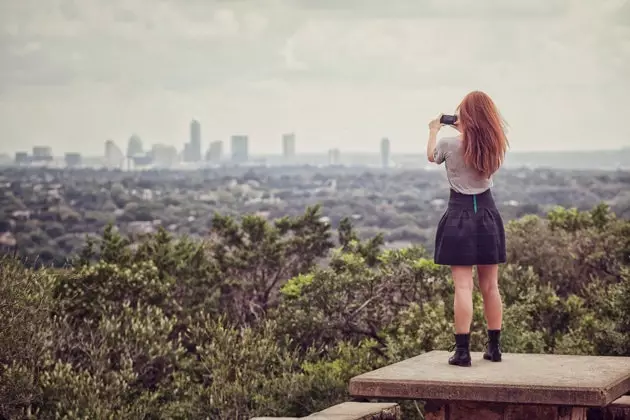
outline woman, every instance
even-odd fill
[[[509,144],[504,132],[504,124],[492,99],[485,92],[473,91],[466,96],[457,109],[457,120],[453,126],[460,132],[459,136],[443,138],[436,144],[436,137],[441,127],[440,116],[429,123],[430,132],[427,147],[427,159],[438,164],[445,162],[447,177],[451,187],[448,207],[438,225],[435,247],[435,263],[450,266],[455,286],[454,311],[456,351],[449,359],[449,365],[471,366],[469,345],[473,312],[472,296],[473,290],[473,266],[477,267],[480,289],[483,297],[484,311],[488,329],[488,346],[484,354],[484,359],[496,362],[501,361],[500,336],[502,321],[502,301],[498,286],[498,264],[506,262],[505,233],[502,219],[496,207],[490,190],[493,185],[492,177],[502,164]]]

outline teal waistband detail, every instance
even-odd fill
[[[477,202],[476,195],[473,195],[473,201],[474,209],[474,213],[477,213]]]

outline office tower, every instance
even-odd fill
[[[15,155],[15,163],[19,165],[26,164],[30,163],[30,157],[29,157],[27,152],[16,152]]]
[[[296,153],[296,141],[294,133],[283,134],[282,140],[283,152],[283,156],[285,160],[289,160],[294,158]]]
[[[200,162],[202,159],[201,136],[201,128],[200,123],[196,120],[192,120],[190,127],[190,146],[189,150],[190,154],[190,161],[195,162]]]
[[[123,166],[124,156],[120,148],[111,140],[107,140],[105,143],[105,167],[110,168],[115,168],[119,169]]]
[[[142,142],[140,138],[137,134],[133,134],[128,141],[127,153],[127,157],[129,158],[140,155],[144,154]]]
[[[390,157],[390,140],[387,138],[383,138],[381,141],[381,145],[380,149],[382,165],[383,168],[387,168],[389,167]]]
[[[73,167],[80,166],[82,162],[82,155],[79,153],[69,152],[71,153],[65,153],[65,158],[64,156],[65,163],[67,167]]]
[[[137,134],[133,134],[128,141],[127,153],[126,158],[127,156],[127,169],[131,169],[132,164],[136,165],[136,157],[140,157],[145,155],[144,153],[143,146],[142,142],[140,138]]]
[[[32,158],[34,162],[48,161],[52,161],[53,157],[52,154],[52,150],[50,147],[46,146],[37,146],[33,147],[33,158]]]
[[[330,165],[339,165],[340,163],[340,153],[339,149],[330,149],[328,153],[329,166]]]
[[[214,163],[218,163],[221,161],[223,153],[223,141],[215,141],[210,143],[210,145],[206,155],[206,161]]]
[[[134,168],[148,167],[154,164],[153,158],[151,153],[147,153],[142,155],[137,155],[131,158],[130,159],[133,164]]]
[[[182,161],[185,162],[192,162],[192,150],[191,143],[188,142],[184,144],[184,147],[182,153]]]
[[[232,161],[235,163],[242,163],[247,162],[249,157],[248,136],[244,135],[233,135],[231,138],[231,147]]]
[[[177,161],[178,153],[175,147],[167,145],[159,144],[154,144],[149,154],[151,158],[151,162],[155,165],[162,168],[169,168],[175,165]]]

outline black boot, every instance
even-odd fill
[[[483,356],[484,360],[490,360],[494,362],[500,362],[502,359],[502,355],[500,347],[500,336],[501,330],[488,330],[488,340],[487,349]]]
[[[455,365],[465,367],[471,366],[471,358],[469,349],[470,337],[470,333],[466,334],[455,334],[455,340],[456,342],[454,355],[450,357],[448,363],[451,365]]]

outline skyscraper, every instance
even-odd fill
[[[200,162],[202,159],[201,136],[201,127],[200,123],[196,120],[192,120],[190,127],[190,149],[189,147],[190,155],[190,160],[193,162]]]
[[[389,167],[390,159],[390,140],[387,138],[383,138],[381,141],[381,147],[380,145],[381,153],[382,168],[387,168]]]
[[[336,148],[335,149],[331,149],[328,151],[328,155],[329,165],[339,165],[340,163],[340,150]]]
[[[28,155],[28,152],[16,152],[15,157],[15,163],[20,165],[22,164],[26,164],[30,163],[31,159]]]
[[[34,146],[33,149],[33,161],[35,162],[48,161],[53,161],[52,150],[49,146]]]
[[[137,134],[133,134],[128,140],[127,153],[127,158],[131,158],[135,156],[144,154],[143,146],[142,142],[140,138]]]
[[[294,158],[296,153],[296,142],[294,133],[283,134],[282,140],[283,150],[283,156],[285,160],[289,160]]]
[[[233,135],[231,138],[231,149],[232,161],[235,163],[243,163],[248,161],[249,155],[248,140],[248,136],[244,135]]]
[[[177,150],[174,146],[159,144],[154,144],[149,154],[151,156],[153,164],[159,167],[164,168],[168,168],[172,167],[176,163],[178,156]]]
[[[82,156],[80,153],[72,152],[67,152],[69,153],[65,153],[65,158],[64,156],[65,163],[67,167],[76,167],[81,165],[82,161]]]
[[[215,141],[210,143],[210,145],[206,155],[206,160],[213,163],[218,163],[221,161],[223,153],[223,141]]]
[[[117,145],[111,140],[107,140],[105,143],[105,166],[109,168],[115,168],[119,169],[122,168],[124,157],[123,153]]]

